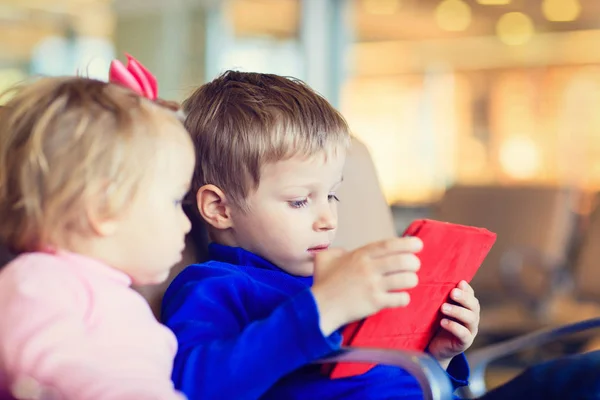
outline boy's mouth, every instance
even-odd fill
[[[330,244],[323,244],[321,245],[315,246],[308,249],[307,251],[311,253],[315,253],[327,250],[330,246]]]

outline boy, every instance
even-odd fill
[[[186,125],[194,141],[199,161],[194,175],[191,193],[198,213],[207,224],[211,241],[209,262],[188,267],[177,277],[165,293],[162,319],[177,335],[179,346],[173,376],[175,385],[191,399],[347,399],[422,398],[416,380],[398,368],[379,366],[359,377],[331,380],[320,372],[319,366],[310,364],[338,349],[341,343],[340,327],[385,308],[407,305],[409,300],[405,290],[416,286],[419,261],[415,254],[423,246],[417,238],[397,238],[369,245],[350,253],[327,249],[333,240],[337,223],[336,191],[341,183],[349,132],[346,122],[325,100],[301,82],[267,74],[229,72],[198,89],[183,105],[187,114]],[[433,339],[428,350],[452,376],[457,386],[465,383],[469,371],[463,356],[454,358],[469,347],[477,331],[480,307],[469,285],[463,283],[455,290],[457,305],[441,311],[453,319],[443,319],[441,332]]]

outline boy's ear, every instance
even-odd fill
[[[232,227],[233,223],[231,217],[231,208],[223,191],[216,186],[211,184],[202,186],[197,192],[196,197],[197,207],[202,218],[213,227],[220,230],[224,230]]]

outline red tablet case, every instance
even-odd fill
[[[343,332],[344,346],[380,348],[403,350],[424,351],[439,328],[442,315],[440,311],[441,305],[448,300],[451,290],[456,287],[461,280],[470,281],[494,244],[497,235],[485,229],[454,224],[431,220],[419,220],[412,223],[403,236],[416,236],[422,239],[425,248],[418,254],[422,265],[418,273],[419,281],[418,286],[410,290],[411,301],[408,306],[384,310],[365,319],[347,325]],[[324,371],[328,373],[332,379],[354,376],[367,372],[376,365],[360,363],[339,363],[324,366]]]

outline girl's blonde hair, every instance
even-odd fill
[[[166,122],[181,125],[173,112],[157,105],[120,86],[86,78],[43,78],[18,89],[17,93],[0,111],[0,241],[15,251],[32,251],[63,244],[71,234],[88,235],[92,233],[90,215],[113,218],[123,212],[136,194],[144,177],[153,166],[160,146],[166,136],[159,133]]]

